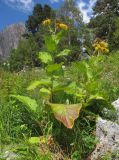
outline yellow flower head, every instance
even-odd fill
[[[104,42],[106,41],[101,41],[100,44],[102,47],[107,48],[108,47],[108,43]]]
[[[104,53],[109,53],[109,49],[105,48],[103,50]]]
[[[108,43],[99,39],[98,38],[92,46],[94,47],[94,48],[96,52],[104,53],[108,53],[109,51],[108,47]]]
[[[47,26],[51,24],[51,22],[52,24],[51,19],[47,19],[45,20],[41,23],[45,26]]]
[[[69,26],[68,28],[68,25],[61,23],[56,23],[56,27],[60,29],[67,30],[68,30]]]
[[[58,21],[56,24],[57,29],[58,28],[59,28],[60,23]]]

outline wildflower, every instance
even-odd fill
[[[60,23],[57,22],[56,25],[57,28],[59,28]]]
[[[103,51],[106,53],[110,52],[109,51],[109,49],[105,48],[103,48]]]
[[[101,53],[108,53],[109,51],[108,47],[108,43],[104,41],[102,41],[99,39],[98,38],[92,46],[94,47],[94,48],[96,52]]]
[[[47,19],[45,20],[41,23],[45,26],[47,26],[51,24],[51,19]]]
[[[69,26],[63,23],[56,23],[56,27],[60,29],[67,30],[68,30],[69,27],[67,27]]]
[[[100,44],[102,47],[107,48],[108,47],[108,43],[107,43],[103,41],[101,41]]]

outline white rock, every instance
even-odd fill
[[[91,160],[97,160],[104,155],[108,153],[112,153],[118,151],[119,151],[119,125],[117,123],[109,121],[99,118],[97,119],[96,128],[96,136],[99,141],[99,143],[97,145],[95,150],[94,151],[91,156]]]
[[[117,99],[117,100],[112,103],[112,104],[118,112],[119,110],[119,99]]]
[[[112,104],[116,110],[117,112],[117,121],[119,124],[119,99],[117,99],[117,100],[112,103]]]
[[[18,155],[13,152],[7,151],[4,153],[3,159],[4,158],[7,160],[12,160],[18,157]]]

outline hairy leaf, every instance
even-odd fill
[[[55,74],[63,72],[62,65],[63,64],[50,64],[52,65],[48,65],[47,68],[47,72],[50,74]]]
[[[51,53],[45,52],[39,52],[39,59],[40,59],[42,63],[47,63],[45,64],[52,62],[53,60],[51,55],[49,54]]]
[[[84,64],[86,68],[87,79],[89,80],[93,79],[93,77],[91,69],[89,65],[85,62],[84,63]]]
[[[51,91],[49,89],[45,88],[41,88],[40,91],[40,93],[42,93],[50,95],[51,93]]]
[[[31,97],[17,95],[12,95],[10,96],[15,98],[24,104],[28,107],[29,107],[30,110],[35,111],[36,111],[37,106],[38,106],[35,100],[30,98]]]
[[[69,49],[65,49],[56,56],[59,57],[60,57],[69,55],[71,52]]]
[[[52,38],[54,37],[46,36],[44,37],[45,41],[45,44],[47,48],[48,51],[52,52],[56,50],[57,46],[57,45],[54,39]]]
[[[72,105],[58,104],[48,103],[48,104],[51,108],[52,112],[53,112],[56,119],[63,123],[66,127],[71,129],[73,127],[75,119],[77,119],[79,115],[80,109],[81,111],[82,105],[80,104],[70,104]]]
[[[88,62],[82,61],[78,62],[74,62],[73,64],[73,68],[74,68],[76,73],[77,73],[81,76],[85,78],[87,81],[92,79],[93,77],[90,66],[86,63]]]
[[[87,105],[92,105],[96,103],[98,103],[104,105],[105,108],[110,108],[110,106],[107,100],[104,98],[98,95],[94,95],[90,96],[90,97],[87,102]],[[100,105],[100,107],[101,107],[101,106]],[[111,105],[111,107],[112,107],[112,106]]]
[[[87,100],[89,101],[96,100],[100,100],[105,101],[107,100],[102,97],[98,95],[92,95],[94,96],[89,96],[91,97]]]
[[[41,85],[47,86],[51,85],[51,80],[49,79],[42,79],[39,81],[35,81],[31,83],[31,85],[26,89],[29,90],[33,90],[39,86],[43,86]]]
[[[71,95],[76,93],[76,89],[77,87],[76,82],[74,82],[70,83],[66,88],[65,86],[64,92],[68,94],[72,94]]]
[[[61,29],[61,31],[54,35],[52,35],[52,37],[56,44],[58,44],[60,40],[63,36],[63,31]]]

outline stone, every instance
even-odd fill
[[[117,117],[117,123],[119,123],[119,99],[118,99],[112,103],[113,107],[116,109]]]
[[[91,155],[91,160],[97,160],[101,157],[107,154],[111,154],[115,152],[115,153],[119,151],[119,125],[117,123],[106,120],[99,118],[97,119],[96,128],[96,136],[99,142],[96,147],[92,154]]]
[[[117,111],[119,112],[119,99],[117,99],[117,100],[112,103],[112,104]]]
[[[17,48],[17,46],[19,42],[22,38],[22,36],[25,32],[26,28],[25,30],[25,24],[21,23],[17,23],[19,24],[14,24],[7,27],[7,28],[0,32],[0,59],[4,59],[8,57],[10,53],[11,49],[16,48]]]
[[[20,156],[15,153],[10,151],[5,151],[4,155],[0,158],[2,158],[8,160],[14,160],[18,158]]]

